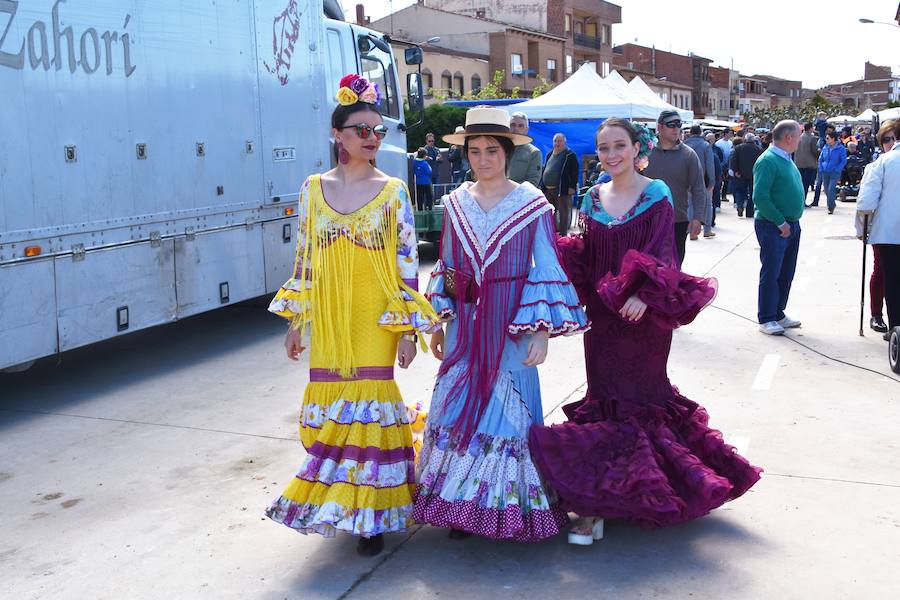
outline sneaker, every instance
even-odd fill
[[[783,329],[795,328],[799,328],[801,326],[801,322],[797,320],[792,319],[786,316],[777,322]]]
[[[737,212],[738,217],[743,217],[743,216],[744,211],[743,208],[739,208],[738,207]]]
[[[712,231],[705,233],[703,235],[704,238],[711,238],[716,236],[716,233]]]
[[[873,316],[870,320],[870,328],[876,332],[885,333],[888,331],[888,327],[884,322],[882,316]]]
[[[764,323],[759,325],[759,330],[763,333],[769,335],[783,335],[785,331],[783,327],[774,321],[770,322]]]

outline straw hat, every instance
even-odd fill
[[[450,144],[463,145],[468,137],[482,136],[503,137],[509,138],[516,145],[523,145],[531,142],[532,138],[525,135],[515,134],[510,131],[509,124],[510,117],[506,111],[500,108],[488,107],[475,107],[467,110],[465,127],[457,127],[455,133],[442,136],[443,141]]]

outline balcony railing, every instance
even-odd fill
[[[577,33],[574,33],[574,43],[577,45],[592,48],[598,50],[602,48],[602,42],[600,37]]]

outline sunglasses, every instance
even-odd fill
[[[896,137],[892,136],[884,136],[882,139],[882,144],[887,143],[891,143],[895,142]]]
[[[681,128],[683,124],[682,121],[669,121],[671,122],[664,123],[664,126],[671,129],[677,128]]]
[[[372,127],[364,122],[359,124],[346,126],[337,128],[341,130],[350,129],[355,129],[359,138],[367,140],[373,132],[377,139],[381,140],[387,135],[388,131],[387,127],[383,124]]]

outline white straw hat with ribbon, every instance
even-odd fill
[[[444,135],[442,138],[446,143],[460,145],[465,144],[466,138],[480,136],[503,137],[509,138],[516,145],[523,145],[531,142],[532,138],[526,135],[511,133],[509,126],[510,115],[502,108],[486,107],[473,107],[466,112],[465,128],[457,127],[453,134]]]

